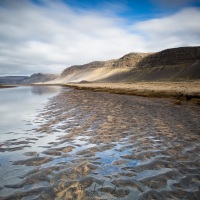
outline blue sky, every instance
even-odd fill
[[[200,0],[59,0],[65,3],[67,5],[74,9],[95,10],[107,10],[109,6],[109,11],[110,11],[120,16],[125,18],[129,21],[131,19],[133,19],[142,20],[151,18],[164,16],[178,11],[184,8],[191,7],[200,7]],[[41,5],[45,5],[43,0],[31,0],[36,4]]]
[[[82,64],[96,60],[106,60],[120,57],[131,52],[153,52],[168,48],[183,46],[200,46],[200,28],[199,24],[200,14],[200,0],[145,0],[141,1],[119,0],[100,0],[17,0],[0,0],[0,75],[28,75],[39,72],[60,73],[64,68],[78,64]]]

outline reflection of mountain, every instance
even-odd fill
[[[58,75],[51,74],[47,74],[37,73],[39,74],[34,74],[29,77],[27,76],[8,76],[0,77],[0,84],[28,84],[37,83],[41,83],[53,80],[58,77],[56,76]]]
[[[58,78],[49,83],[62,83],[87,81],[92,82],[124,82],[147,81],[177,81],[196,80],[200,80],[200,47],[181,47],[177,48],[169,49],[154,53],[131,53],[124,56],[118,59],[111,60],[103,62],[93,62],[83,65],[76,65],[69,68],[66,68]]]
[[[53,94],[58,91],[58,87],[54,86],[32,86],[31,88],[31,92],[34,94],[38,95],[49,94]]]

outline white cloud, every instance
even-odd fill
[[[180,7],[190,5],[194,3],[199,3],[200,1],[200,0],[151,0],[152,2],[164,8],[169,7]]]
[[[49,2],[43,7],[37,6],[26,1],[25,0],[21,6],[15,6],[14,1],[6,8],[1,8],[0,13],[0,36],[1,40],[0,45],[0,60],[1,74],[6,72],[5,66],[12,63],[13,73],[19,72],[19,68],[26,69],[27,73],[31,73],[45,70],[51,72],[57,72],[67,66],[75,64],[80,64],[94,60],[103,60],[120,56],[132,50],[132,45],[135,45],[136,49],[143,49],[142,45],[137,42],[139,36],[130,33],[118,27],[119,23],[121,23],[121,19],[113,16],[102,16],[98,10],[98,12],[81,10],[76,12],[60,2],[55,3]]]
[[[170,16],[165,17],[161,18],[153,19],[141,22],[133,25],[132,29],[142,35],[146,43],[146,48],[149,49],[153,49],[158,50],[166,48],[181,46],[194,45],[200,45],[200,28],[199,24],[200,14],[200,9],[194,8],[188,8]]]
[[[150,51],[159,50],[170,47],[194,44],[195,45],[199,44],[199,38],[200,32],[198,24],[200,17],[200,10],[194,8],[184,10],[174,15],[163,18],[150,20],[129,25],[127,25],[126,20],[119,17],[113,13],[109,15],[107,11],[105,15],[99,10],[74,10],[59,1],[44,1],[44,6],[38,6],[26,0],[21,0],[20,3],[12,0],[8,0],[5,7],[0,7],[0,75],[11,74],[9,75],[20,74],[29,74],[37,72],[58,72],[65,68],[75,64],[83,64],[95,60],[105,60],[120,57],[127,53],[134,51]]]

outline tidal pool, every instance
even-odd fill
[[[63,88],[58,92],[45,94],[38,92],[36,88],[21,88],[4,90],[13,91],[22,90],[27,96],[27,103],[34,106],[29,111],[29,105],[20,118],[14,117],[10,126],[7,120],[2,120],[2,128],[1,133],[3,137],[0,144],[1,174],[0,199],[81,199],[195,199],[199,199],[200,191],[200,106],[184,103],[176,106],[171,100],[152,98],[148,98],[79,90]],[[12,111],[8,105],[6,109],[2,107],[1,111]],[[35,96],[33,102],[31,96]],[[17,118],[16,124],[14,118]],[[20,111],[20,108],[15,108]]]

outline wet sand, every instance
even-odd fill
[[[199,199],[200,193],[200,106],[193,104],[189,104],[183,103],[179,105],[165,99],[152,98],[95,92],[84,90],[64,89],[56,96],[52,98],[39,117],[41,120],[37,128],[34,129],[35,134],[30,138],[25,138],[13,141],[11,140],[0,144],[0,151],[14,151],[14,148],[23,148],[47,134],[50,136],[57,134],[57,138],[49,142],[42,152],[32,151],[26,151],[24,160],[19,160],[11,163],[19,167],[23,166],[31,166],[30,170],[19,177],[19,181],[14,184],[10,184],[6,185],[1,183],[0,190],[12,189],[12,193],[8,194],[2,195],[0,199],[74,199],[162,199]]]
[[[16,87],[18,86],[12,85],[1,85],[0,83],[0,89],[5,88],[9,88]]]

